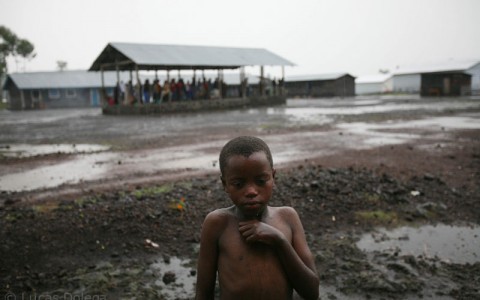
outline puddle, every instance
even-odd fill
[[[338,100],[300,99],[293,100],[287,100],[287,107],[304,107],[308,106],[308,109],[311,114],[328,115],[356,115],[372,113],[380,113],[400,111],[419,111],[423,110],[432,111],[439,111],[465,109],[476,108],[480,107],[480,103],[477,101],[458,102],[454,101],[424,102],[416,103],[416,99],[408,103],[404,102],[390,102],[384,103],[380,101],[376,101],[367,99],[361,100]]]
[[[160,261],[151,265],[150,268],[152,271],[161,273],[159,279],[154,282],[155,286],[161,287],[161,294],[167,299],[193,299],[195,296],[195,288],[196,278],[195,267],[191,267],[191,261],[188,259],[181,259],[177,257],[171,257],[169,262]],[[167,273],[175,274],[175,281],[167,284],[162,280]]]
[[[392,145],[396,144],[400,144],[405,143],[421,137],[414,134],[399,133],[391,132],[380,131],[382,130],[390,128],[391,124],[387,123],[381,124],[373,124],[358,122],[354,123],[345,123],[337,125],[337,129],[338,128],[350,134],[357,136],[363,136],[364,138],[359,141],[359,145],[362,144],[366,146]]]
[[[363,235],[361,239],[357,243],[357,247],[362,250],[368,252],[378,251],[395,253],[396,251],[400,255],[407,255],[422,256],[426,258],[437,258],[445,262],[463,264],[480,262],[480,226],[475,226],[469,227],[465,226],[431,225],[416,228],[410,227],[401,227],[393,230],[379,229],[376,232]]]
[[[84,181],[99,180],[107,180],[128,174],[147,175],[165,171],[179,170],[185,173],[200,171],[218,172],[218,154],[225,141],[216,141],[214,142],[154,149],[119,152],[106,152],[83,154],[79,154],[66,161],[40,166],[26,170],[14,170],[10,171],[6,169],[0,172],[0,191],[29,191],[42,188],[50,188],[65,184],[77,184]],[[274,158],[275,164],[280,164],[301,159],[307,159],[323,153],[331,153],[331,148],[319,149],[314,141],[323,140],[327,134],[323,133],[307,132],[288,135],[279,135],[271,136],[266,139],[275,153]],[[290,148],[285,146],[285,140],[289,140],[291,144]],[[330,147],[338,147],[336,143],[331,143]],[[304,144],[306,140],[313,142]]]
[[[101,163],[101,160],[113,160],[117,155],[112,153],[99,153],[87,155],[79,155],[72,160],[39,167],[16,173],[8,173],[4,176],[0,176],[0,191],[28,191],[43,188],[49,188],[58,186],[66,183],[75,184],[84,180],[99,179],[108,172],[109,166]]]
[[[416,134],[402,133],[389,131],[385,131],[394,129],[401,130],[412,128],[412,129],[421,128],[426,129],[428,128],[436,131],[444,129],[480,129],[480,114],[469,114],[471,115],[448,117],[439,117],[410,121],[392,122],[374,123],[376,124],[362,122],[346,123],[338,124],[337,128],[347,132],[356,136],[363,136],[361,143],[365,145],[369,145],[373,146],[380,145],[388,145],[405,143],[417,139],[426,138]],[[432,139],[437,136],[431,135]]]
[[[70,144],[40,145],[18,144],[14,144],[16,145],[0,146],[0,155],[8,157],[14,157],[21,158],[38,156],[52,154],[64,154],[87,153],[91,153],[105,151],[109,150],[111,148],[109,146],[105,146],[92,144]]]
[[[293,123],[289,126],[299,125],[297,124],[321,125],[328,124],[334,122],[333,118],[325,115],[320,110],[307,107],[288,107],[284,108],[267,108],[267,115],[272,116],[280,116],[288,118],[288,123]]]

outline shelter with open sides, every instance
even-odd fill
[[[129,43],[109,43],[95,60],[88,71],[96,71],[116,71],[118,75],[120,71],[129,71],[131,80],[135,71],[135,78],[139,81],[139,71],[143,70],[148,71],[154,71],[157,78],[157,72],[162,70],[167,72],[167,79],[169,79],[171,71],[189,70],[193,71],[193,78],[196,78],[196,71],[218,70],[218,78],[222,79],[224,70],[240,70],[240,80],[242,87],[242,95],[245,96],[245,67],[252,66],[260,66],[260,95],[264,95],[265,85],[263,84],[264,74],[264,66],[278,66],[282,67],[282,79],[284,78],[284,66],[293,66],[293,63],[280,56],[265,49],[257,48],[244,48],[197,46],[170,45]],[[217,87],[221,90],[221,84]]]

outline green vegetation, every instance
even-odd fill
[[[398,215],[394,212],[388,212],[380,210],[376,210],[374,211],[359,211],[355,212],[355,216],[358,221],[362,221],[364,222],[377,224],[386,225],[396,223],[398,222]]]
[[[25,60],[29,60],[33,59],[37,55],[34,52],[34,45],[26,39],[21,39],[17,37],[17,35],[8,28],[4,26],[0,25],[0,79],[2,76],[2,74],[8,74],[7,57],[12,56],[16,57],[19,56]]]
[[[171,191],[173,187],[171,184],[165,184],[167,185],[156,186],[137,189],[131,193],[131,195],[137,198],[152,197],[154,197]]]

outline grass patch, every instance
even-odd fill
[[[131,195],[137,198],[149,197],[153,197],[170,192],[173,188],[174,187],[170,184],[165,184],[165,185],[150,187],[138,189],[132,192]]]
[[[54,210],[58,209],[59,205],[58,203],[53,203],[49,202],[51,203],[47,203],[36,205],[35,204],[32,208],[35,213],[48,213]]]
[[[398,221],[398,215],[394,212],[388,212],[380,210],[377,210],[373,211],[361,211],[355,212],[355,216],[358,221],[361,221],[369,223],[380,224],[384,224],[382,225],[397,223]]]
[[[377,204],[381,202],[381,198],[380,195],[376,194],[365,193],[364,195],[364,199],[365,199],[367,203],[373,204]]]

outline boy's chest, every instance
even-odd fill
[[[220,253],[226,254],[228,256],[236,256],[240,260],[242,260],[242,256],[246,253],[249,253],[249,255],[254,255],[263,256],[266,252],[270,252],[275,250],[271,246],[264,244],[260,242],[251,243],[247,243],[244,238],[241,234],[237,222],[231,222],[224,231],[219,240]],[[292,232],[290,227],[286,223],[268,221],[267,224],[275,228],[281,232],[290,243],[292,242]]]

